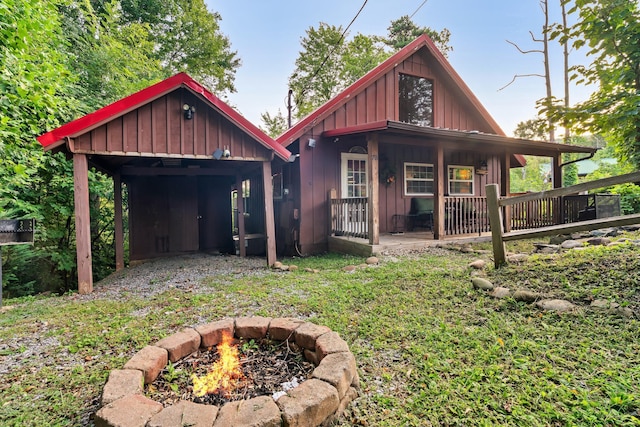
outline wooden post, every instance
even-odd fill
[[[505,153],[502,159],[501,166],[501,195],[504,197],[508,197],[510,193],[510,172],[511,154]],[[505,214],[503,219],[504,221],[503,225],[505,232],[511,232],[512,210],[511,206],[505,206]]]
[[[90,220],[89,189],[88,184],[88,161],[86,155],[73,153],[74,179],[74,192],[75,214],[76,238],[78,281],[78,290],[80,294],[87,294],[93,291],[92,271],[91,237],[90,232],[91,225]]]
[[[245,234],[244,202],[243,197],[243,181],[242,177],[239,173],[236,177],[236,185],[237,197],[236,201],[237,207],[238,235],[238,239],[239,257],[246,257]]]
[[[379,245],[379,146],[377,134],[369,134],[367,138],[368,166],[368,228],[369,244],[374,245]]]
[[[331,188],[328,193],[328,234],[329,236],[333,235],[334,229],[334,222],[337,218],[334,218],[333,205],[332,201],[337,198],[337,191],[335,188]]]
[[[115,266],[117,272],[124,268],[124,242],[123,221],[122,198],[122,187],[121,176],[119,172],[116,172],[113,177],[114,189],[114,234],[115,256]]]
[[[488,206],[490,226],[492,235],[492,242],[495,267],[498,268],[506,263],[506,251],[503,239],[503,228],[502,215],[499,204],[499,186],[496,184],[488,184],[486,187],[487,206]]]
[[[562,159],[562,153],[558,153],[552,157],[553,188],[562,188],[562,171],[561,167]]]
[[[433,225],[434,239],[439,240],[444,239],[445,235],[445,200],[444,196],[445,192],[445,184],[444,149],[442,143],[438,143],[436,150],[436,161],[434,162],[435,174],[434,202]]]
[[[262,161],[263,180],[264,194],[266,243],[267,260],[268,266],[272,266],[277,260],[276,247],[275,224],[273,196],[273,188],[271,166],[271,161]]]

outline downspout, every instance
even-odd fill
[[[563,163],[559,165],[560,167],[561,168],[568,165],[581,161],[591,159],[596,153],[595,151],[586,157],[575,160],[569,161],[565,163]]]

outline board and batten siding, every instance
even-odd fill
[[[199,98],[185,90],[179,90],[168,94],[112,120],[106,124],[97,127],[75,139],[75,148],[78,152],[119,155],[146,156],[174,156],[200,158],[210,158],[215,150],[229,148],[232,158],[252,160],[263,160],[271,158],[271,153]],[[192,120],[185,119],[182,107],[185,103],[196,108]]]

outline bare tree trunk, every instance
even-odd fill
[[[565,109],[568,109],[570,105],[569,66],[569,40],[567,32],[568,28],[567,21],[567,16],[565,2],[561,0],[561,7],[563,31],[564,36],[562,40],[563,50],[564,66],[563,70],[564,74],[564,103]],[[569,143],[571,135],[570,129],[565,118],[564,125],[565,132],[564,139],[564,143]]]
[[[549,23],[549,17],[548,0],[541,0],[541,6],[543,10],[545,21],[543,29],[543,45],[544,67],[544,73],[546,89],[546,96],[547,108],[551,107],[552,97],[552,91],[550,74],[549,51],[549,39],[548,35]],[[549,139],[551,142],[555,142],[555,135],[554,124],[551,118],[548,116],[549,135]]]

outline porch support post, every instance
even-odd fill
[[[562,171],[561,167],[562,159],[562,153],[558,153],[552,157],[553,183],[553,188],[562,188]]]
[[[367,134],[368,170],[368,175],[369,179],[368,188],[368,228],[369,244],[374,245],[379,245],[379,143],[377,134]]]
[[[444,149],[442,143],[438,143],[436,149],[436,153],[434,165],[435,166],[434,201],[434,212],[433,225],[434,239],[441,240],[445,238],[445,178],[444,155]]]
[[[113,177],[114,191],[114,234],[115,256],[115,266],[117,272],[124,268],[124,243],[123,220],[122,197],[122,185],[120,172],[116,172]]]
[[[91,234],[88,175],[88,161],[86,155],[73,153],[74,179],[74,193],[75,215],[76,239],[77,264],[78,278],[78,290],[80,294],[89,294],[93,291],[92,270]]]
[[[237,213],[238,239],[239,257],[246,257],[245,234],[244,200],[243,202],[243,198],[242,177],[239,173],[236,177],[236,186],[237,196],[236,201]]]
[[[271,162],[269,161],[263,161],[262,164],[264,193],[265,221],[266,243],[267,260],[268,266],[273,266],[277,259],[276,248],[275,223],[273,199],[273,188]]]
[[[501,172],[500,195],[504,197],[508,197],[510,193],[510,172],[511,154],[505,153],[502,159],[501,164]],[[504,221],[504,228],[505,232],[511,232],[511,206],[504,206],[504,218],[501,219]]]

